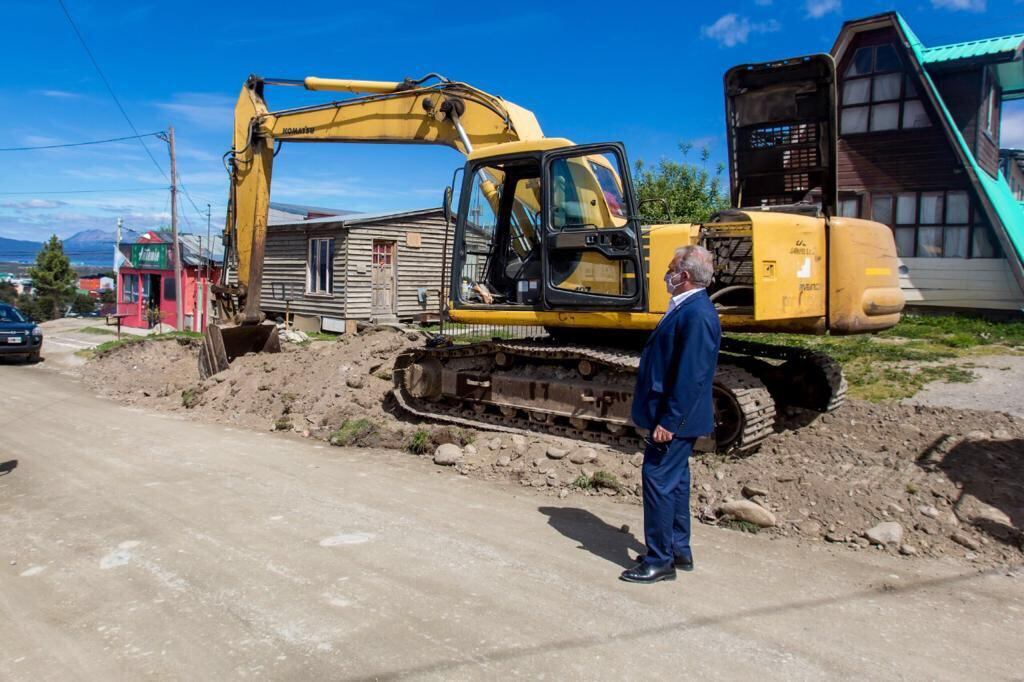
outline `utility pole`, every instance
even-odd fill
[[[170,200],[171,219],[174,265],[175,290],[176,330],[183,330],[184,323],[182,301],[182,293],[181,250],[178,236],[176,202],[177,190],[176,159],[175,154],[174,131],[173,126],[168,126],[168,139],[170,158],[171,191]]]
[[[116,240],[114,254],[114,262],[115,282],[118,287],[120,285],[116,281],[119,274],[119,252],[122,235],[123,218],[118,217],[117,221]]]

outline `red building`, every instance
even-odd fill
[[[174,251],[170,233],[152,231],[144,234],[134,243],[120,244],[120,254],[124,259],[118,271],[118,314],[123,315],[122,324],[129,327],[150,328],[160,323],[175,327],[176,317],[176,291],[174,275]],[[185,329],[201,331],[205,328],[206,312],[209,308],[209,284],[219,280],[222,259],[195,235],[179,235],[181,251],[182,291],[182,303]]]

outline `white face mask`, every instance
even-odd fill
[[[675,273],[671,272],[666,272],[664,279],[667,291],[670,295],[674,293],[675,289],[681,284],[683,278],[682,273]]]

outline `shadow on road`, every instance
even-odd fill
[[[18,459],[14,459],[3,462],[0,462],[0,476],[5,475],[10,473],[17,467],[18,463]]]
[[[579,549],[585,550],[598,557],[624,568],[630,568],[634,563],[628,550],[641,554],[645,552],[645,546],[630,533],[608,524],[589,511],[577,508],[541,507],[537,510],[549,517],[547,522],[561,534],[579,543]]]
[[[1006,544],[1020,546],[1024,540],[1024,439],[1000,440],[964,440],[945,453],[941,445],[943,439],[939,439],[919,456],[916,464],[926,471],[941,471],[961,489],[952,509],[960,520],[971,524],[996,539]]]

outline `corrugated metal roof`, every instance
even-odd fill
[[[986,57],[1012,59],[1016,56],[1024,42],[1024,33],[924,48],[922,50],[922,61],[926,64],[930,64]]]
[[[429,208],[395,212],[364,213],[342,216],[330,216],[305,220],[278,223],[268,226],[274,228],[291,228],[305,226],[312,226],[328,224],[339,224],[346,228],[391,219],[424,215],[442,211],[441,207]]]

